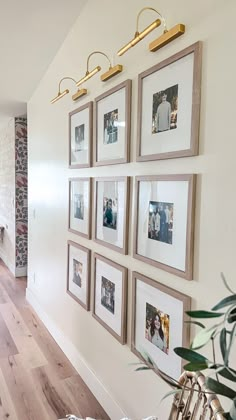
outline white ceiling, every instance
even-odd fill
[[[1,56],[0,69],[0,126],[10,117],[22,115],[26,113],[26,104],[47,68],[51,62],[74,22],[75,22],[86,0],[0,0],[0,52]]]

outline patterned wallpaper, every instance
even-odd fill
[[[27,208],[28,204],[27,202],[28,198],[27,189],[28,182],[27,181],[27,169],[28,171],[27,162],[27,118],[15,118],[15,183],[16,191],[15,190],[16,219],[16,268],[20,268],[27,267],[27,245],[28,223],[28,212]]]

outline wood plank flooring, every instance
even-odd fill
[[[15,279],[0,259],[0,420],[55,420],[60,419],[71,413],[83,418],[88,417],[105,420],[110,419],[66,357],[25,299],[26,278]]]

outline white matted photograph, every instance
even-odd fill
[[[69,181],[69,209],[68,226],[68,230],[74,233],[85,237],[90,240],[91,228],[91,178],[70,178]]]
[[[200,111],[201,69],[201,43],[197,42],[189,47],[147,70],[143,72],[139,75],[138,108],[138,126],[137,161],[145,161],[190,156],[198,154],[198,143]]]
[[[113,177],[109,178],[95,178],[95,225],[94,240],[100,243],[121,253],[126,254],[127,252],[127,233],[128,213],[127,208],[129,188],[129,181],[128,177]]]
[[[69,168],[76,168],[91,167],[92,136],[92,120],[93,104],[94,103],[90,102],[69,113]]]
[[[100,255],[94,253],[94,296],[93,315],[96,319],[99,322],[122,344],[126,344],[126,315],[127,293],[127,269]]]
[[[131,103],[131,79],[124,82],[104,93],[95,99],[95,109],[96,123],[94,128],[95,132],[94,139],[94,166],[116,164],[129,162],[130,125]]]
[[[189,324],[185,324],[187,317],[185,312],[190,310],[191,299],[187,296],[134,271],[133,275],[132,294],[132,318],[131,341],[131,348],[134,353],[143,360],[148,355],[154,362],[157,368],[174,379],[178,379],[182,371],[183,360],[174,353],[174,348],[189,345]]]
[[[193,275],[193,249],[194,215],[195,191],[196,176],[191,174],[185,175],[141,176],[135,178],[135,210],[134,233],[134,257],[162,269],[170,272],[186,279],[191,280]]]
[[[90,286],[90,250],[78,244],[68,240],[67,247],[67,293],[88,311],[89,310]]]

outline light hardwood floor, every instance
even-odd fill
[[[0,420],[54,420],[65,417],[66,414],[71,413],[81,417],[91,417],[105,420],[110,419],[93,395],[54,340],[25,299],[26,278],[17,279],[13,277],[0,259]]]

